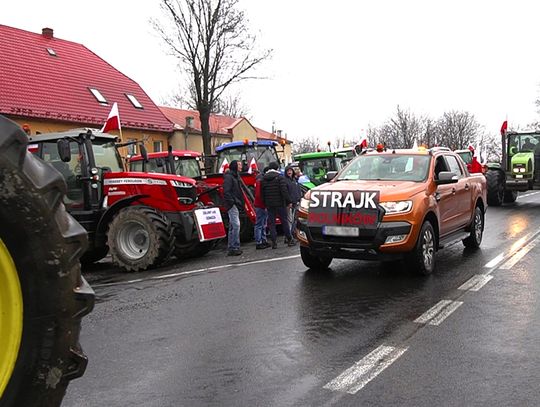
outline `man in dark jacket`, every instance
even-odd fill
[[[301,188],[297,180],[295,172],[293,167],[287,166],[285,169],[285,179],[287,183],[288,192],[291,200],[292,205],[287,208],[287,215],[290,231],[294,239],[295,233],[295,221],[297,208],[302,197],[302,193]]]
[[[267,212],[266,207],[262,198],[262,183],[264,175],[268,170],[266,166],[262,173],[264,174],[259,174],[257,170],[255,170],[256,175],[255,190],[254,203],[256,215],[256,223],[254,229],[254,233],[256,244],[256,250],[269,248],[270,246],[267,241],[266,236]]]
[[[234,256],[241,255],[242,251],[240,249],[240,226],[239,211],[244,209],[244,198],[242,193],[240,176],[238,173],[238,161],[232,160],[229,166],[229,171],[224,174],[224,179],[223,188],[225,204],[228,214],[229,221],[228,242],[228,256]]]
[[[261,188],[264,203],[267,208],[268,216],[268,222],[271,234],[272,244],[272,249],[277,248],[277,241],[275,220],[277,215],[281,221],[286,239],[286,243],[291,246],[295,244],[292,238],[287,218],[286,208],[291,206],[292,203],[288,191],[286,182],[283,176],[278,171],[279,166],[277,162],[270,162],[268,172],[264,175]]]

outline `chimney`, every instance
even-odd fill
[[[42,34],[45,38],[52,39],[53,37],[53,29],[51,28],[43,28],[42,30]]]

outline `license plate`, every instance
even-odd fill
[[[523,178],[523,175],[522,174],[518,174],[517,173],[516,178],[521,179]]]
[[[359,228],[355,227],[332,226],[324,226],[322,230],[323,235],[333,236],[354,237],[358,237],[359,235]]]

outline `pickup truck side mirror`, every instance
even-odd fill
[[[325,181],[330,181],[335,178],[338,172],[336,171],[328,171],[325,176]]]
[[[438,175],[438,179],[435,180],[435,183],[438,185],[450,184],[459,182],[458,181],[458,177],[454,172],[444,171],[440,171]]]

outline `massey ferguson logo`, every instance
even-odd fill
[[[310,208],[319,207],[346,208],[346,207],[358,209],[362,208],[365,209],[377,209],[377,205],[379,192],[357,191],[355,197],[355,192],[351,191],[343,193],[339,191],[312,191],[311,198]]]
[[[378,220],[379,211],[378,206],[380,193],[371,191],[312,191],[310,197],[310,207],[308,215],[308,224],[312,226],[329,226],[333,225],[342,226],[353,226],[372,229],[376,227]]]

